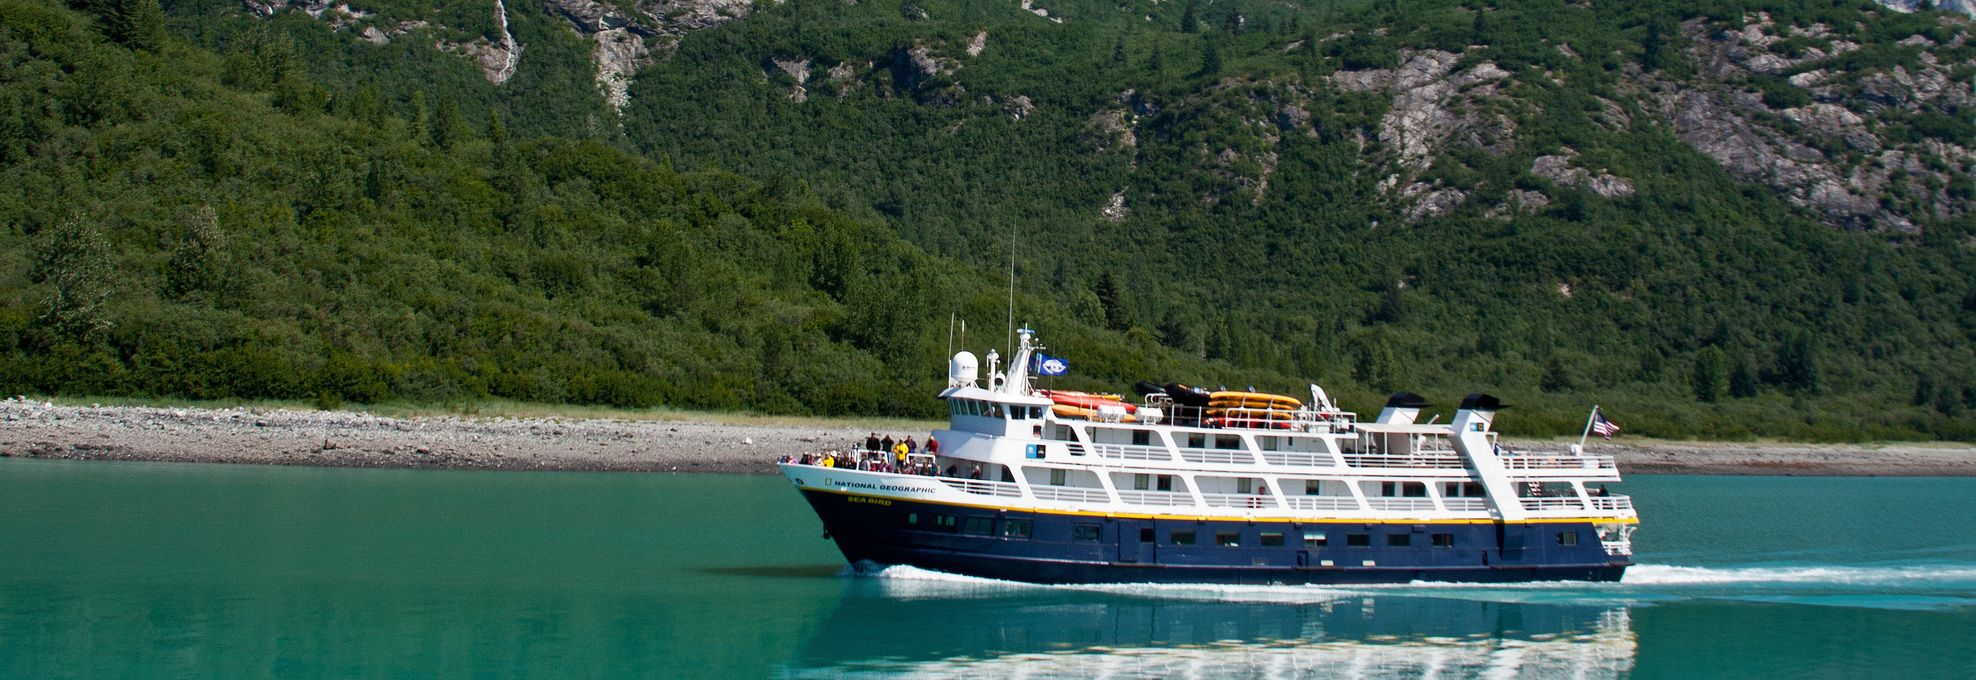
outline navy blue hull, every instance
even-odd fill
[[[1630,562],[1605,554],[1590,523],[1504,523],[1388,524],[1357,522],[1257,522],[1178,519],[1137,519],[984,509],[807,490],[803,492],[848,561],[910,566],[990,578],[1039,583],[1143,583],[1350,584],[1440,582],[1618,581]]]

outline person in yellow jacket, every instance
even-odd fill
[[[835,456],[827,454],[821,462],[821,467],[827,468],[831,468],[835,467]]]
[[[894,457],[900,468],[904,467],[910,448],[903,441],[895,444],[893,448]]]

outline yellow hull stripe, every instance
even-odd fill
[[[1086,511],[1037,508],[1011,508],[999,506],[924,499],[892,497],[852,491],[804,486],[801,490],[855,497],[923,503],[953,507],[1000,511],[1011,510],[1050,515],[1127,519],[1305,523],[1320,522],[1379,524],[1492,524],[1499,522],[1494,519],[1459,518],[1338,518],[1321,520],[1305,517],[1255,517],[1204,515],[1187,515]],[[1559,523],[1638,524],[1638,518],[1612,517],[1534,518],[1516,521],[1502,521],[1506,524],[1555,524]]]

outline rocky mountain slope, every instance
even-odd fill
[[[1466,0],[1275,2],[844,0],[768,2],[483,2],[195,0],[171,4],[163,33],[134,34],[122,4],[80,20],[42,0],[6,0],[12,65],[0,105],[1,212],[18,231],[0,252],[22,264],[0,304],[0,349],[29,385],[106,375],[95,389],[209,395],[243,391],[327,400],[511,398],[781,411],[919,413],[951,319],[1005,319],[1008,262],[1017,261],[1019,316],[1042,327],[1076,367],[1067,387],[1111,387],[1150,377],[1294,388],[1317,379],[1361,400],[1395,389],[1495,391],[1527,404],[1536,431],[1573,429],[1544,419],[1590,400],[1630,411],[1634,431],[1844,437],[1965,433],[1976,398],[1976,219],[1971,216],[1973,29],[1963,14],[1821,0],[1595,2]],[[67,271],[97,258],[53,245],[101,224],[130,296],[63,302]],[[202,293],[225,267],[201,259],[226,249],[257,288],[245,299]],[[200,359],[207,382],[170,381],[163,347]],[[274,385],[253,381],[255,362],[280,362],[307,377]],[[43,23],[94,36],[49,53]]]

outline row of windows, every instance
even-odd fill
[[[948,514],[932,514],[923,524],[919,512],[906,513],[904,522],[907,527],[959,533],[969,535],[994,536],[995,518],[982,516],[965,517],[963,522]],[[1033,521],[1025,519],[1010,519],[1002,522],[1002,537],[1026,540],[1033,536]],[[1093,524],[1073,525],[1072,540],[1079,542],[1100,542],[1102,528]],[[1171,529],[1168,534],[1169,544],[1183,546],[1198,545],[1197,532],[1192,529]],[[1242,531],[1216,530],[1214,534],[1214,545],[1226,547],[1241,547]],[[1261,531],[1257,543],[1260,547],[1280,547],[1285,545],[1285,533],[1278,531]],[[1304,548],[1319,548],[1328,546],[1327,533],[1319,531],[1307,531],[1302,534]],[[1369,548],[1372,544],[1371,533],[1348,533],[1345,544],[1348,548]],[[1450,533],[1430,533],[1428,545],[1438,548],[1454,548],[1454,535]],[[1386,547],[1412,547],[1413,535],[1409,533],[1386,534]],[[1579,533],[1575,531],[1556,532],[1556,544],[1564,546],[1578,546]],[[1139,537],[1141,542],[1149,543],[1155,541],[1153,528],[1141,528]]]
[[[949,399],[951,416],[978,416],[994,418],[1006,418],[1018,420],[1042,419],[1042,406],[1009,405],[965,399]]]

